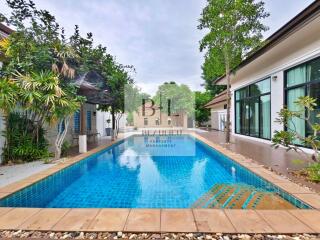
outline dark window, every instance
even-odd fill
[[[287,108],[292,111],[303,111],[295,102],[300,97],[305,96],[309,96],[313,98],[317,99],[317,107],[312,113],[310,117],[312,124],[320,120],[316,118],[316,115],[320,113],[320,58],[318,58],[290,69],[285,72],[285,100]],[[293,121],[289,121],[287,130],[292,130],[297,131],[300,135],[304,136],[308,136],[313,134],[312,130],[308,124],[303,120],[299,118],[294,118]],[[299,145],[302,143],[298,140],[294,142]]]
[[[148,124],[148,118],[144,118],[144,125],[147,126]]]
[[[91,122],[92,118],[92,112],[91,111],[87,111],[87,130],[90,131],[92,130],[92,120]]]
[[[227,104],[224,104],[224,109],[227,109]]]
[[[236,91],[235,94],[235,127],[236,133],[249,136],[267,139],[270,139],[271,135],[271,120],[270,122],[271,114],[271,101],[270,93],[271,89],[270,84],[270,78],[268,78],[250,85]]]
[[[80,133],[80,111],[78,111],[74,113],[74,132],[76,133]]]

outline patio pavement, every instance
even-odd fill
[[[0,166],[0,187],[10,184],[23,179],[37,173],[50,168],[55,165],[53,164],[46,164],[42,161],[34,161],[34,162],[12,165],[4,166]]]

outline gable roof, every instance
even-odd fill
[[[205,108],[209,108],[213,107],[213,106],[223,102],[226,102],[227,100],[227,90],[224,91],[214,97],[211,101],[204,105]]]
[[[1,23],[0,24],[0,37],[5,37],[12,33],[14,31],[5,25]]]
[[[238,70],[247,65],[265,53],[284,40],[290,35],[297,31],[299,29],[310,21],[312,20],[320,14],[320,0],[316,0],[312,3],[288,22],[279,29],[264,41],[264,45],[260,48],[254,52],[245,59],[236,67],[232,71]],[[213,81],[217,83],[222,80],[225,76],[225,74]]]

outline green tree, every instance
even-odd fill
[[[28,74],[26,75],[18,74],[15,79],[19,87],[18,96],[20,106],[29,113],[28,119],[31,119],[30,123],[36,123],[40,128],[46,124],[53,126],[60,122],[66,127],[58,132],[55,143],[55,159],[59,159],[61,155],[61,148],[67,132],[71,115],[80,108],[85,99],[81,96],[77,96],[72,86],[66,87],[63,90],[60,85],[60,80],[57,74],[50,71],[45,72]],[[32,125],[26,126],[26,130],[32,130]]]
[[[204,105],[208,103],[212,98],[212,97],[211,93],[207,91],[205,92],[196,91],[195,94],[195,119],[199,126],[203,123],[208,121],[210,116],[210,109],[204,107]]]
[[[198,28],[201,30],[205,29],[208,33],[203,38],[200,42],[200,51],[206,51],[206,57],[212,59],[220,64],[224,65],[224,72],[227,82],[227,109],[226,132],[226,142],[230,143],[230,101],[231,97],[230,86],[231,86],[230,79],[231,71],[234,66],[238,65],[239,59],[243,59],[251,51],[260,46],[262,37],[262,32],[267,30],[268,28],[261,23],[261,20],[269,16],[269,14],[265,11],[263,1],[256,2],[253,0],[232,0],[228,1],[222,0],[207,0],[207,5],[202,12]]]
[[[189,117],[192,117],[194,113],[194,105],[195,101],[193,92],[190,89],[187,85],[183,84],[179,85],[174,82],[170,82],[170,83],[165,82],[165,83],[159,86],[155,96],[153,98],[154,101],[157,106],[161,107],[161,111],[168,113],[168,100],[170,100],[170,110],[172,114],[176,113],[183,112],[187,113]]]
[[[226,85],[218,85],[213,82],[219,77],[224,74],[224,69],[223,60],[218,57],[217,57],[219,53],[216,49],[210,49],[205,55],[205,59],[203,65],[201,66],[202,70],[202,78],[203,78],[205,82],[204,86],[206,90],[210,92],[212,96],[215,96],[220,93],[226,89]]]

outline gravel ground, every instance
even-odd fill
[[[43,161],[36,161],[32,162],[20,164],[0,166],[0,187],[2,187],[9,184],[23,179],[27,177],[49,168],[53,166],[55,164],[46,164],[45,165]]]
[[[161,234],[153,233],[125,233],[119,232],[115,233],[101,232],[92,232],[88,233],[82,232],[51,232],[29,231],[24,231],[21,230],[17,231],[0,231],[0,238],[24,238],[28,239],[32,238],[37,239],[110,239],[114,240],[121,239],[161,239],[168,240],[173,239],[178,240],[182,239],[187,240],[235,240],[240,239],[247,240],[251,239],[260,240],[274,240],[278,239],[287,240],[295,240],[320,239],[320,235],[301,234],[293,235],[278,235],[256,234],[223,234],[219,233],[215,234],[191,233],[165,233]]]

